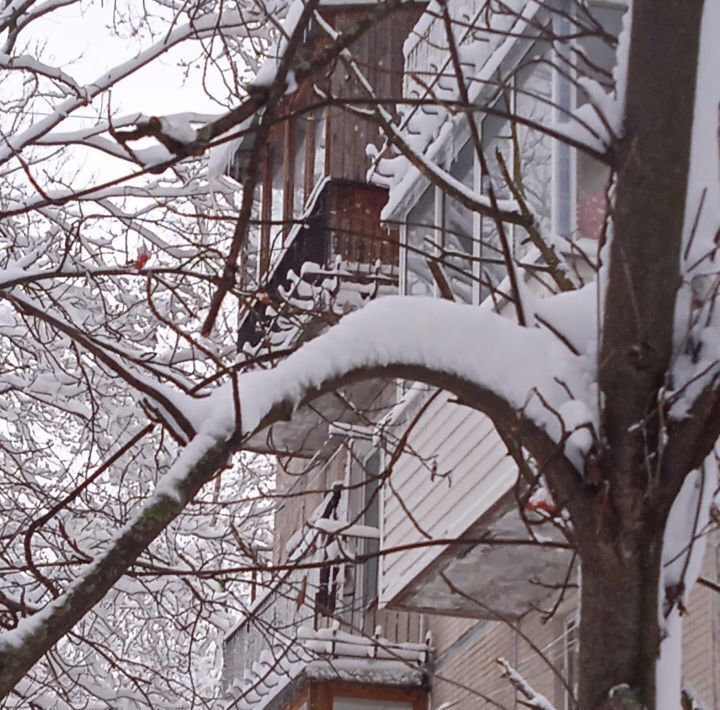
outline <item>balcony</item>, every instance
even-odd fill
[[[386,190],[361,182],[338,179],[326,179],[318,186],[303,215],[290,229],[284,239],[280,255],[263,281],[261,296],[251,306],[241,320],[238,336],[240,346],[276,345],[284,341],[281,337],[291,328],[288,317],[293,305],[308,312],[308,299],[314,295],[309,287],[331,289],[335,307],[343,288],[355,284],[362,300],[375,297],[382,288],[397,288],[398,241],[396,232],[380,227],[380,213],[387,198]]]
[[[250,356],[285,352],[317,334],[345,313],[360,307],[377,296],[397,292],[398,237],[396,231],[380,227],[380,212],[387,198],[387,190],[361,182],[338,179],[327,179],[316,188],[303,216],[286,235],[280,256],[263,282],[262,291],[249,307],[241,321],[238,336],[240,345]],[[250,441],[248,448],[259,452],[308,457],[314,455],[326,439],[327,421],[346,421],[354,416],[345,403],[351,401],[355,409],[367,408],[380,393],[377,384],[368,383],[351,388],[344,399],[333,394],[327,395],[295,414],[292,421],[279,423]]]
[[[442,393],[436,396],[415,426],[392,474],[392,490],[386,493],[384,501],[382,549],[403,548],[382,557],[380,577],[380,603],[390,608],[486,619],[515,618],[546,603],[568,577],[573,555],[551,523],[538,527],[526,524],[526,519],[540,517],[535,514],[520,516],[516,495],[517,468],[488,417],[455,403]],[[409,421],[427,396],[415,396],[415,406],[409,405],[403,418]]]
[[[377,529],[348,522],[347,503],[340,486],[335,486],[315,511],[304,529],[295,535],[290,559],[295,568],[277,577],[269,584],[266,592],[253,603],[240,623],[227,635],[224,645],[223,685],[238,707],[270,709],[301,706],[303,700],[319,708],[334,708],[333,698],[353,699],[370,698],[384,700],[388,707],[411,710],[426,703],[425,672],[430,650],[418,618],[402,613],[378,610],[374,596],[367,593],[368,562],[357,564],[352,561],[356,554],[367,549],[380,536]]]

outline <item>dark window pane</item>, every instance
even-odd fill
[[[531,48],[516,76],[515,113],[519,120],[514,124],[516,149],[513,179],[516,186],[537,217],[541,230],[546,233],[550,232],[552,220],[553,178],[553,142],[543,129],[552,124],[552,69],[548,61],[549,47],[537,43]],[[531,246],[525,230],[515,227],[514,256],[519,259]],[[569,183],[567,176],[562,177]]]
[[[316,185],[325,174],[326,140],[326,128],[325,113],[324,109],[320,108],[315,110],[312,114],[312,118],[314,149],[312,158],[313,162],[312,179],[312,188]]]
[[[308,123],[305,116],[299,116],[295,118],[293,126],[293,139],[292,178],[292,216],[295,220],[302,214],[304,205],[305,195],[305,174],[307,129]]]
[[[552,141],[541,127],[549,127],[552,122],[552,70],[546,60],[548,52],[538,47],[533,49],[522,69],[518,72],[515,111],[518,117],[524,119],[523,123],[516,123],[518,155],[515,168],[516,172],[515,179],[517,185],[537,216],[543,229],[550,229],[552,189]]]
[[[270,231],[270,263],[271,267],[275,264],[281,253],[284,212],[284,175],[283,154],[280,145],[276,144],[272,152],[271,173],[271,205],[270,216],[271,220]]]
[[[366,461],[365,466],[364,507],[364,524],[379,529],[380,523],[380,500],[379,479],[381,459],[379,451],[375,451]],[[379,539],[366,538],[364,542],[364,553],[370,556],[363,566],[363,582],[362,587],[364,609],[377,598],[379,559],[378,555],[379,549]]]

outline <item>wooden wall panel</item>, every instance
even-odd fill
[[[379,259],[385,266],[397,266],[399,258],[398,237],[397,230],[384,228],[380,222],[380,213],[387,200],[387,193],[385,189],[360,183],[349,183],[340,181],[331,184],[331,192],[329,204],[330,216],[328,221],[331,234],[333,255],[339,256],[347,263],[371,266]]]
[[[402,52],[403,42],[420,15],[422,4],[409,5],[366,32],[351,48],[353,57],[374,88],[377,96],[382,98],[401,97],[404,60]],[[330,109],[330,160],[329,167],[331,176],[364,181],[369,165],[366,150],[367,143],[380,144],[380,136],[376,125],[338,107]],[[366,92],[348,73],[343,64],[337,64],[332,72],[331,87],[334,95],[340,98],[367,98]],[[345,8],[329,13],[335,28],[340,29],[352,25],[369,10],[369,6],[365,8]]]

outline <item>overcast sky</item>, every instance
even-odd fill
[[[153,40],[145,30],[140,36],[126,38],[113,36],[112,21],[113,3],[83,3],[59,9],[34,22],[32,35],[24,34],[25,40],[46,44],[41,56],[45,62],[61,68],[75,78],[81,85],[91,82],[104,72],[132,58],[159,39]],[[199,44],[176,47],[135,74],[121,81],[112,91],[112,104],[114,115],[125,115],[138,112],[148,115],[165,115],[183,112],[219,113],[224,109],[209,98],[203,86],[202,68],[197,62],[186,78],[182,68],[177,65],[181,60],[190,61],[198,58]],[[75,178],[75,184],[84,183],[93,175],[102,182],[128,172],[129,165],[98,152],[80,149],[73,152],[78,161],[72,160],[72,173],[82,164],[82,170]],[[71,130],[82,126],[82,110],[77,110],[59,130]],[[87,114],[95,116],[99,110],[104,114],[108,108],[97,99]],[[209,79],[212,88],[220,87],[220,83]],[[143,147],[141,142],[134,147]]]
[[[90,5],[83,3],[82,8],[76,4],[56,11],[37,22],[35,35],[39,40],[47,42],[47,56],[82,83],[90,82],[103,71],[131,58],[150,44],[150,40],[137,38],[126,39],[113,37],[109,26],[112,20],[112,3]],[[113,103],[124,112],[142,111],[147,114],[165,114],[183,111],[215,112],[219,110],[206,96],[202,86],[202,76],[199,70],[193,71],[183,85],[183,72],[176,65],[176,60],[193,58],[193,52],[188,48],[179,48],[144,69],[136,76],[125,80],[113,92]]]

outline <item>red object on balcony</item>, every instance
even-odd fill
[[[589,193],[581,194],[578,201],[578,213],[577,217],[578,235],[584,238],[597,239],[601,235],[608,207],[607,198],[604,192],[595,192]]]

